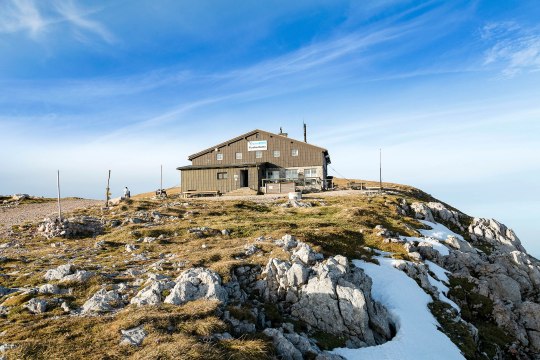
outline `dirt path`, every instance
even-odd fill
[[[31,222],[38,221],[50,215],[55,215],[57,212],[57,203],[53,201],[49,202],[33,204],[23,204],[12,207],[0,207],[0,237],[5,236],[12,226],[13,225],[30,221]],[[78,209],[85,208],[102,203],[104,201],[81,199],[66,199],[61,202],[62,208],[62,212],[69,212]]]

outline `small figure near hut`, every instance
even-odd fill
[[[124,197],[125,199],[129,199],[130,197],[130,191],[127,186],[124,189]]]

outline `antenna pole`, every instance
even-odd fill
[[[60,222],[62,222],[62,215],[60,197],[61,199],[60,186],[60,179],[59,170],[57,170],[57,195],[58,213],[58,217]]]
[[[303,122],[304,138],[304,142],[307,143],[307,126],[305,122]]]
[[[106,200],[105,207],[108,208],[108,205],[110,197],[110,182],[111,170],[109,170],[108,173],[108,177],[106,191]]]
[[[162,192],[163,188],[163,167],[161,164],[161,172],[160,185],[160,189]]]
[[[382,192],[382,149],[378,149],[380,150],[380,160],[379,158],[380,162],[380,192]]]

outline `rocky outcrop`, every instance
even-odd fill
[[[72,264],[64,264],[66,265],[61,265],[54,269],[48,270],[44,276],[45,280],[50,281],[56,280],[60,282],[67,283],[71,282],[80,283],[84,282],[94,275],[94,273],[89,271],[83,270],[76,270]]]
[[[450,271],[454,277],[463,279],[474,286],[470,292],[489,299],[490,315],[495,324],[516,339],[515,347],[520,353],[527,354],[530,348],[535,354],[540,348],[538,325],[538,313],[540,309],[540,262],[527,254],[516,234],[504,225],[493,219],[469,218],[438,203],[413,203],[408,211],[416,218],[455,226],[471,242],[449,236],[444,242],[450,247],[450,253],[443,257],[419,246],[412,248],[408,245],[409,250],[414,250],[421,254],[422,258],[430,260]],[[465,299],[452,299],[462,306],[480,306],[480,304],[467,304]],[[401,212],[407,212],[406,202],[399,205]],[[416,277],[420,284],[426,283]]]
[[[392,326],[385,308],[371,299],[371,280],[360,268],[350,267],[346,258],[342,256],[329,257],[325,262],[319,260],[322,256],[316,253],[306,243],[299,243],[292,251],[291,261],[271,259],[263,272],[264,279],[257,284],[264,301],[282,304],[284,311],[289,312],[292,317],[297,319],[317,330],[338,336],[348,338],[348,345],[352,347],[359,347],[381,343],[392,337]]]
[[[112,290],[100,289],[88,300],[84,303],[81,309],[81,314],[85,315],[96,314],[100,314],[110,312],[114,310],[123,306],[122,297],[120,293],[116,290]]]
[[[208,269],[202,268],[193,268],[185,271],[176,279],[176,284],[169,295],[165,298],[165,303],[179,305],[202,298],[212,300],[217,300],[222,303],[227,303],[227,292],[221,283],[221,279],[218,274]]]
[[[455,225],[462,230],[464,230],[460,220],[461,214],[455,210],[447,209],[442,203],[436,202],[432,202],[424,203],[416,202],[411,204],[410,209],[412,210],[414,217],[431,222],[436,222],[449,223]],[[408,204],[401,203],[402,208]]]
[[[166,280],[160,280],[152,282],[141,290],[131,299],[130,303],[138,306],[151,305],[160,305],[163,301],[163,292],[172,288],[176,285],[174,282]]]
[[[513,230],[509,229],[504,225],[493,219],[474,218],[468,229],[472,242],[483,241],[503,251],[515,251],[526,252]]]
[[[82,237],[94,237],[103,233],[103,224],[101,220],[96,218],[85,216],[81,216],[79,217],[72,217],[68,219],[64,219],[60,222],[57,218],[46,218],[38,227],[38,233],[49,239],[57,237],[73,238]]]

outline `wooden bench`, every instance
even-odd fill
[[[199,191],[192,190],[188,191],[182,192],[182,198],[187,198],[203,196],[220,196],[220,192],[217,190]]]

